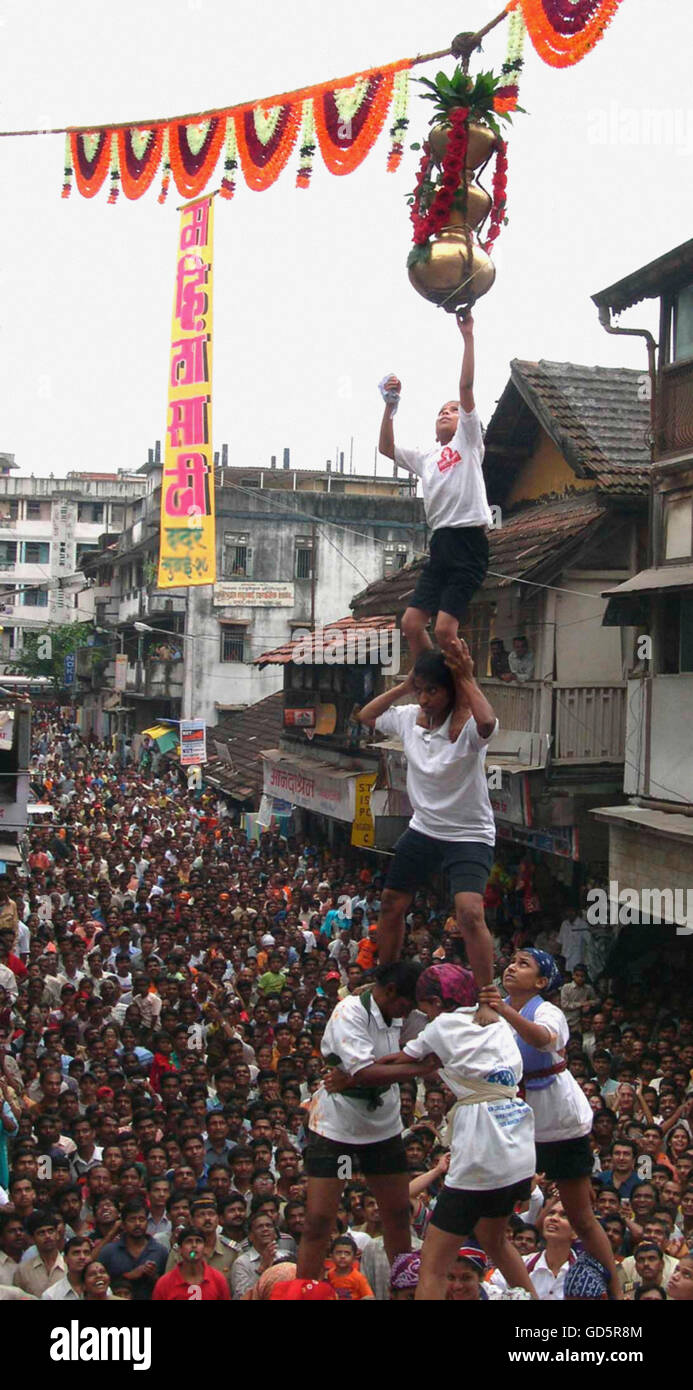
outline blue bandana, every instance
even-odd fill
[[[561,986],[562,978],[553,956],[546,952],[533,948],[522,947],[523,953],[532,956],[539,967],[540,973],[547,979],[547,983],[542,992],[551,994]]]
[[[565,1276],[564,1287],[564,1298],[570,1297],[585,1300],[598,1300],[603,1298],[604,1293],[608,1291],[609,1279],[609,1273],[600,1262],[588,1254],[582,1254],[573,1265]]]

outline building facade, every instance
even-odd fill
[[[158,590],[156,584],[159,531],[161,461],[156,452],[142,470],[143,495],[128,506],[121,537],[104,537],[101,549],[85,561],[98,626],[109,633],[102,650],[110,654],[96,680],[85,671],[82,690],[85,727],[100,733],[141,731],[162,718],[196,717],[214,727],[225,713],[250,705],[274,693],[282,683],[275,669],[257,665],[258,656],[302,630],[313,630],[346,613],[357,585],[394,572],[427,547],[423,505],[409,480],[284,468],[250,469],[220,468],[216,477],[217,582],[211,586]]]
[[[65,478],[16,476],[13,456],[0,455],[0,622],[0,669],[6,669],[21,652],[24,632],[73,621],[90,621],[94,609],[81,577],[81,567],[89,553],[98,550],[101,535],[106,530],[119,533],[124,525],[126,504],[142,492],[142,479],[123,473],[68,473]]]
[[[688,242],[594,296],[603,324],[611,330],[611,318],[646,300],[659,301],[659,333],[656,345],[656,372],[653,402],[654,452],[651,492],[651,531],[649,555],[632,578],[605,591],[609,603],[608,622],[631,625],[638,632],[637,662],[627,682],[626,759],[622,799],[594,812],[609,831],[609,880],[613,898],[624,888],[666,894],[693,892],[693,743],[690,730],[690,712],[693,705],[693,241]],[[664,896],[652,919],[680,925],[680,914],[672,910],[672,898]],[[693,931],[693,912],[685,929]]]

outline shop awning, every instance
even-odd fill
[[[27,807],[27,815],[45,815],[54,813],[54,806],[49,803],[42,803],[29,803]]]
[[[0,841],[0,861],[5,863],[18,864],[22,864],[22,857],[20,852],[16,845],[9,843]]]
[[[685,589],[693,586],[693,564],[688,564],[659,566],[642,571],[615,587],[602,591],[602,597],[616,598],[630,594],[634,595],[676,589]]]
[[[160,753],[164,754],[174,749],[179,744],[179,737],[177,731],[173,728],[162,725],[157,725],[142,731],[144,736],[148,736],[155,742]]]
[[[347,768],[328,759],[295,757],[277,749],[262,751],[263,769],[263,793],[289,803],[321,814],[331,819],[350,823],[354,821],[356,802],[356,784],[359,777],[376,771],[373,765]]]

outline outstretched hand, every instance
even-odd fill
[[[473,337],[474,327],[474,321],[471,310],[465,310],[457,315],[457,322],[459,330],[464,338]]]
[[[464,639],[457,637],[449,640],[445,648],[445,659],[446,663],[456,677],[465,680],[473,680],[474,670],[474,664],[468,647]]]

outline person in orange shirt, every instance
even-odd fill
[[[357,1245],[350,1235],[340,1235],[333,1240],[330,1253],[333,1267],[328,1270],[325,1277],[327,1281],[335,1291],[339,1300],[354,1301],[374,1301],[374,1294],[366,1278],[355,1267]]]
[[[357,953],[356,962],[365,971],[369,971],[373,969],[375,965],[377,957],[377,925],[369,927],[369,935],[361,940]]]

